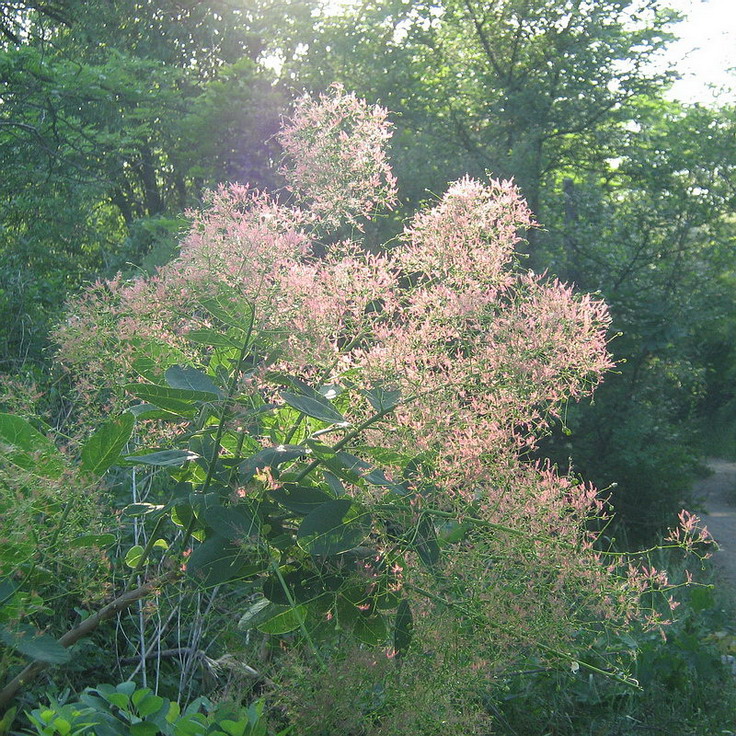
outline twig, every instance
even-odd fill
[[[125,592],[117,598],[58,639],[58,643],[65,648],[69,648],[78,641],[92,633],[99,625],[158,589],[165,583],[173,580],[178,576],[179,572],[171,572],[160,579],[143,585],[133,590]],[[0,691],[0,709],[4,708],[16,695],[20,689],[34,680],[44,670],[49,667],[49,663],[36,660],[28,665]]]

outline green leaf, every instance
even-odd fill
[[[309,442],[309,446],[313,450],[315,455],[321,459],[324,465],[338,477],[351,483],[358,483],[363,480],[373,485],[387,488],[400,495],[405,495],[409,492],[405,486],[388,479],[384,471],[349,453],[343,451],[335,452],[318,443]]]
[[[244,540],[260,533],[260,523],[256,515],[244,505],[226,507],[219,505],[209,507],[204,510],[204,521],[220,536],[231,541]]]
[[[333,500],[332,496],[324,491],[317,488],[302,486],[291,484],[285,484],[284,486],[269,492],[270,497],[287,509],[296,513],[305,515],[309,513],[322,503]]]
[[[197,546],[188,560],[186,570],[188,575],[193,578],[200,584],[207,587],[223,583],[236,577],[251,574],[255,574],[261,570],[261,566],[246,565],[247,561],[239,547],[223,537],[216,535],[206,539],[203,543]]]
[[[300,395],[312,398],[318,400],[326,398],[322,394],[310,386],[310,385],[299,378],[279,371],[271,371],[266,373],[265,379],[271,382],[284,386],[288,386]]]
[[[135,545],[129,549],[125,556],[125,563],[128,567],[135,568],[137,567],[142,557],[144,552],[144,548],[140,545]]]
[[[120,416],[105,423],[88,439],[81,451],[81,462],[80,466],[83,471],[99,476],[103,475],[119,458],[121,452],[129,440],[135,423],[135,416],[129,412],[125,412]]]
[[[306,620],[307,612],[306,606],[302,605],[298,605],[293,608],[286,606],[281,606],[274,604],[270,604],[269,608],[263,610],[268,610],[268,618],[256,626],[260,631],[264,633],[275,635],[287,633],[296,629]]]
[[[321,397],[318,399],[306,396],[302,396],[284,391],[280,394],[285,403],[306,415],[330,424],[340,424],[348,427],[350,423],[346,421],[344,416],[333,407],[328,400]]]
[[[69,546],[73,548],[107,547],[115,543],[116,539],[115,535],[107,533],[108,534],[88,534],[77,537],[69,542]]]
[[[182,415],[160,409],[152,404],[142,403],[127,408],[129,412],[139,419],[160,419],[172,421],[181,421]]]
[[[215,401],[216,396],[210,392],[198,391],[144,383],[132,383],[124,386],[125,390],[145,402],[156,406],[169,412],[185,417],[192,417],[198,410],[199,403]]]
[[[302,446],[296,445],[280,445],[264,449],[252,456],[246,459],[240,464],[239,469],[241,477],[241,481],[245,481],[251,478],[254,473],[266,467],[277,467],[281,464],[299,459],[309,453],[308,449]]]
[[[171,388],[189,390],[202,393],[209,393],[218,398],[222,398],[222,392],[214,383],[208,375],[190,366],[184,366],[176,365],[167,369],[165,373],[165,379]]]
[[[22,625],[13,631],[0,625],[0,639],[8,646],[33,659],[51,664],[62,664],[68,662],[71,657],[69,650],[65,648],[52,637],[46,634],[37,634],[31,626]]]
[[[156,723],[140,722],[129,725],[130,736],[158,736],[161,732],[159,727]]]
[[[199,455],[188,450],[183,450],[173,449],[138,455],[125,456],[125,460],[134,464],[142,464],[167,467],[172,466],[176,467],[184,464],[189,461],[198,459]]]
[[[0,562],[4,562],[9,566],[14,567],[18,566],[33,556],[36,550],[32,542],[6,542],[0,546]]]
[[[395,408],[400,403],[401,393],[399,390],[390,390],[379,386],[368,390],[360,391],[368,400],[374,410],[379,413],[383,412],[387,412]]]
[[[223,293],[217,295],[201,299],[199,303],[204,309],[219,320],[224,324],[235,328],[244,333],[252,317],[253,308],[245,302],[235,302]]]
[[[174,524],[180,527],[187,527],[193,518],[193,514],[192,507],[187,504],[178,504],[171,510],[171,519]]]
[[[256,627],[259,621],[262,620],[266,620],[267,614],[261,619],[261,612],[271,604],[267,598],[263,597],[254,602],[240,619],[237,627],[242,630],[247,630]]]
[[[0,454],[6,458],[15,465],[42,477],[51,478],[58,478],[63,472],[66,467],[65,460],[54,443],[38,431],[25,419],[10,414],[0,413]]]
[[[249,726],[248,719],[243,719],[239,721],[227,720],[222,720],[218,722],[218,726],[229,736],[244,736],[246,730]]]
[[[157,712],[164,706],[165,702],[163,698],[154,694],[147,688],[143,688],[136,691],[132,697],[132,701],[136,708],[140,716],[144,718]]]
[[[454,520],[448,520],[441,525],[440,528],[439,541],[444,545],[454,544],[463,540],[469,530],[469,526]]]
[[[398,659],[405,654],[411,643],[413,635],[413,616],[409,604],[407,600],[402,600],[398,607],[395,619],[394,632],[394,649]]]
[[[292,602],[305,603],[312,601],[324,593],[329,580],[324,581],[321,576],[303,568],[281,574],[289,594],[287,594],[278,576],[272,575],[264,580],[262,587],[263,594],[270,601],[277,604],[288,605]]]
[[[135,682],[131,680],[127,680],[115,686],[115,691],[124,694],[129,697],[132,697],[137,688]]]
[[[440,554],[440,548],[438,543],[436,531],[432,522],[427,515],[423,515],[418,523],[413,543],[413,545],[423,563],[431,567],[438,562]]]
[[[297,543],[304,550],[314,555],[327,556],[340,554],[356,547],[369,535],[371,524],[370,516],[355,503],[348,499],[338,499],[322,503],[305,517],[300,526],[297,535]]]
[[[379,645],[386,641],[389,635],[387,624],[383,616],[377,615],[372,616],[359,616],[353,624],[353,633],[355,637],[366,644],[373,646]]]

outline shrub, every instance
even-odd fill
[[[220,187],[182,242],[180,255],[152,276],[97,284],[70,305],[68,319],[57,331],[60,357],[88,403],[129,410],[100,427],[82,450],[81,463],[99,475],[115,463],[136,467],[136,485],[150,489],[122,511],[142,534],[123,556],[142,597],[186,574],[186,584],[215,593],[223,585],[233,586],[242,630],[283,638],[285,647],[310,652],[319,673],[329,672],[345,634],[418,671],[421,656],[472,672],[492,672],[502,663],[537,656],[554,663],[585,668],[624,681],[628,653],[617,638],[635,625],[660,626],[669,612],[667,576],[642,560],[600,551],[590,523],[606,515],[595,488],[523,458],[566,401],[589,395],[611,364],[606,348],[606,305],[555,280],[523,271],[515,260],[513,249],[532,217],[512,182],[461,180],[409,223],[400,246],[376,256],[353,242],[326,243],[327,234],[342,222],[356,223],[393,199],[393,182],[378,144],[388,137],[384,113],[334,89],[328,97],[302,100],[282,133],[296,206],[240,186]],[[440,701],[446,714],[456,701],[435,682],[417,689],[417,702]],[[705,537],[695,519],[687,515],[675,544],[691,548]],[[462,697],[477,704],[483,721],[483,686],[481,680]],[[452,621],[453,650],[448,650],[437,622]],[[403,700],[383,713],[411,710]],[[362,733],[361,719],[346,732]]]

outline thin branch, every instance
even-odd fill
[[[178,576],[179,572],[172,572],[158,580],[150,582],[130,591],[124,593],[61,637],[58,642],[63,648],[68,648],[81,639],[91,634],[103,622],[113,617],[138,601],[156,591],[166,583],[172,581]],[[28,665],[0,691],[0,710],[6,707],[23,687],[35,680],[39,674],[50,666],[48,662],[34,661]]]

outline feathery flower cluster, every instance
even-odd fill
[[[369,216],[380,207],[392,207],[396,197],[396,182],[387,160],[385,146],[391,135],[387,111],[379,106],[370,106],[352,94],[345,94],[341,85],[334,84],[329,95],[321,95],[317,101],[306,95],[298,102],[291,118],[278,137],[288,160],[282,169],[289,186],[299,202],[308,206],[309,210],[320,218],[324,226],[336,227],[343,223],[358,225],[361,217]]]

